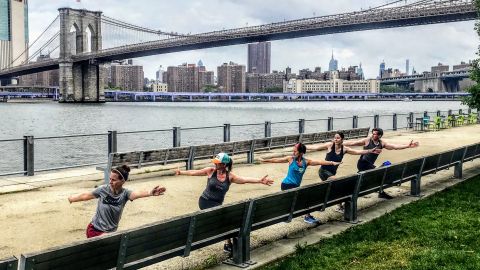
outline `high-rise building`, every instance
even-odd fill
[[[59,69],[53,70],[40,72],[21,76],[18,79],[18,84],[24,86],[40,86],[44,87],[51,86],[59,86]],[[50,55],[41,55],[37,58],[37,62],[40,62],[50,60]]]
[[[236,63],[231,62],[229,63],[225,63],[217,68],[218,82],[218,86],[222,89],[221,92],[234,93],[241,93],[245,92],[246,86],[246,81],[245,66],[236,64]]]
[[[28,51],[27,51],[29,39],[28,22],[28,0],[0,0],[0,69],[4,69],[10,67],[20,65],[28,59]],[[9,84],[10,80],[1,82],[5,84]]]
[[[167,68],[166,80],[164,77],[164,82],[168,83],[168,92],[201,92],[205,85],[214,85],[214,76],[213,71],[207,71],[205,67],[201,61],[198,62],[203,66],[198,66],[194,64],[189,64],[185,63],[176,67],[172,66]]]
[[[271,57],[271,42],[257,42],[259,43],[248,44],[248,73],[270,73]]]
[[[329,63],[329,71],[333,71],[338,70],[338,60],[334,59],[333,51],[332,50],[332,55],[331,59]]]
[[[405,73],[408,77],[409,73],[409,59],[406,59],[406,68]]]
[[[127,61],[126,64],[111,64],[111,86],[119,88],[123,90],[130,91],[143,91],[144,87],[144,77],[143,66],[133,65],[133,61]]]
[[[382,61],[379,68],[379,78],[382,78],[383,74],[385,71],[385,63],[386,62]]]
[[[162,65],[160,65],[158,70],[156,72],[156,82],[160,82],[159,83],[163,82],[163,75],[164,71]]]

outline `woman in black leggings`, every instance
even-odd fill
[[[199,170],[192,170],[182,171],[178,169],[175,171],[176,175],[201,176],[207,176],[207,186],[200,197],[198,203],[201,210],[210,208],[222,205],[226,194],[229,189],[231,183],[242,184],[250,183],[255,184],[263,184],[269,186],[273,184],[273,180],[267,177],[267,175],[261,178],[244,177],[231,173],[233,162],[229,155],[225,153],[219,153],[212,161],[215,165],[215,167],[209,167]],[[231,253],[232,249],[232,243],[229,238],[224,245],[224,251]]]

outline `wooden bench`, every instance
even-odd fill
[[[282,136],[250,140],[184,147],[177,147],[164,149],[113,153],[109,154],[108,160],[106,166],[100,166],[95,168],[104,172],[104,181],[108,184],[111,169],[122,164],[127,164],[133,168],[140,168],[148,166],[164,165],[181,162],[185,162],[187,169],[193,169],[195,160],[206,159],[213,158],[218,152],[225,152],[231,155],[242,154],[247,154],[247,160],[250,164],[254,162],[254,152],[263,151],[292,146],[305,138],[311,143],[324,142],[332,138],[336,131]],[[341,130],[347,134],[346,139],[350,139],[367,136],[370,128],[358,128],[350,130]]]
[[[9,257],[11,258],[0,259],[0,270],[17,270],[18,265],[18,261],[16,257]]]

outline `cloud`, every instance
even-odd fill
[[[366,77],[377,77],[380,61],[385,60],[387,67],[398,68],[404,72],[406,59],[410,59],[410,69],[414,66],[417,71],[428,70],[439,62],[451,65],[474,58],[479,40],[474,30],[474,21],[365,31],[276,41],[272,42],[272,70],[283,70],[289,65],[295,73],[302,68],[313,68],[317,66],[327,70],[332,51],[339,62],[339,67],[362,64]],[[80,4],[73,0],[43,0],[29,2],[30,40],[34,39],[58,14],[57,8],[67,6],[92,10],[101,10],[107,16],[149,28],[182,33],[195,33],[261,24],[308,17],[328,15],[358,10],[385,4],[385,0],[286,0],[282,1],[268,0],[259,1],[255,0],[180,0],[176,1],[132,0],[82,0]],[[135,59],[134,62],[144,65],[145,77],[153,78],[158,66],[178,65],[185,62],[194,63],[201,59],[209,70],[216,71],[216,67],[225,62],[232,61],[242,64],[247,64],[247,45],[242,45],[231,46],[167,54]]]

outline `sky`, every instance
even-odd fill
[[[362,64],[366,78],[374,78],[378,75],[380,62],[385,61],[387,68],[397,68],[404,72],[406,59],[410,59],[410,71],[414,68],[417,72],[428,71],[431,67],[439,63],[452,65],[475,58],[479,41],[474,28],[474,21],[364,31],[273,41],[271,45],[271,70],[283,71],[287,66],[291,67],[293,72],[298,74],[298,70],[305,68],[312,70],[319,65],[323,71],[328,70],[328,64],[333,52],[334,56],[338,61],[339,68]],[[262,0],[177,0],[173,1],[157,0],[84,0],[29,0],[29,13],[30,41],[34,40],[58,15],[58,8],[63,7],[81,8],[102,11],[104,15],[143,27],[171,32],[186,33],[197,33],[312,17],[356,11],[389,3],[394,0]],[[133,59],[134,64],[144,65],[145,77],[153,79],[159,66],[176,66],[185,63],[196,63],[201,59],[208,70],[216,71],[220,64],[231,61],[241,64],[247,65],[247,44],[173,53]],[[408,4],[418,0],[407,0]]]

